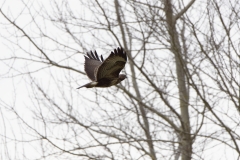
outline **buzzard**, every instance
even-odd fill
[[[124,67],[127,61],[127,57],[126,53],[123,49],[118,47],[118,48],[111,52],[111,53],[108,58],[104,60],[101,54],[100,58],[95,50],[94,54],[91,50],[89,53],[88,51],[86,56],[85,54],[85,71],[87,75],[87,76],[93,81],[77,88],[78,89],[84,87],[88,88],[97,87],[109,87],[117,84],[124,80],[127,76],[123,74],[119,74],[120,72]]]

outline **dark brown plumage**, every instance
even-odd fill
[[[111,52],[111,53],[107,59],[103,60],[102,56],[99,57],[96,51],[93,53],[92,51],[87,53],[87,55],[85,55],[85,71],[87,75],[87,76],[93,81],[82,86],[77,88],[78,89],[84,87],[88,88],[97,87],[109,87],[113,85],[115,85],[119,83],[127,77],[123,74],[119,74],[120,72],[124,67],[127,61],[127,56],[125,51],[121,48],[114,49],[114,52]]]

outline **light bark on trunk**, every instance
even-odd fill
[[[189,160],[191,159],[192,151],[192,146],[191,133],[189,117],[189,107],[188,103],[189,99],[189,94],[187,88],[186,78],[185,74],[184,69],[185,64],[179,40],[178,33],[176,27],[176,18],[174,15],[172,8],[171,0],[165,0],[165,6],[166,20],[170,41],[170,48],[174,55],[176,64],[176,72],[178,85],[179,95],[180,106],[181,116],[181,128],[182,132],[180,133],[179,134],[181,138],[180,148],[181,156],[182,160]]]

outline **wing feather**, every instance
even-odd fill
[[[101,54],[101,59],[102,63],[104,60]]]
[[[96,57],[98,61],[100,61],[99,56],[98,56],[96,51],[93,53],[95,53],[95,57]]]
[[[96,73],[97,67],[98,69],[101,64],[102,64],[103,60],[102,56],[101,55],[101,60],[99,59],[99,55],[98,57],[96,50],[94,54],[91,50],[89,53],[88,51],[86,56],[85,54],[85,71],[88,77],[93,81],[97,80],[96,79]]]
[[[103,61],[103,63],[97,68],[96,72],[96,79],[98,80],[104,78],[118,78],[120,72],[124,67],[126,63],[127,59],[127,56],[125,51],[121,48],[117,48],[116,50],[115,48],[113,53],[112,51],[108,58]]]

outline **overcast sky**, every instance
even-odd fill
[[[31,77],[24,73],[33,72],[32,77],[39,84],[47,89],[50,95],[58,94],[56,89],[57,85],[51,85],[57,82],[59,86],[65,83],[66,93],[70,93],[71,88],[75,88],[81,84],[89,81],[87,77],[79,78],[79,74],[75,73],[61,72],[57,69],[51,68],[47,68],[43,70],[37,70],[43,67],[44,65],[40,63],[36,63],[23,60],[16,61],[15,59],[9,60],[5,60],[13,55],[27,57],[26,53],[12,44],[17,42],[29,52],[38,52],[29,42],[25,37],[18,37],[17,41],[15,36],[22,34],[16,33],[17,29],[12,27],[0,14],[0,26],[1,30],[0,45],[1,51],[0,56],[1,60],[0,63],[0,128],[1,158],[3,159],[8,156],[12,157],[12,153],[17,150],[16,157],[21,157],[21,152],[27,153],[28,158],[35,158],[40,154],[39,147],[33,142],[26,143],[16,142],[15,139],[20,141],[25,140],[34,140],[35,137],[27,132],[27,129],[12,111],[11,107],[13,106],[17,113],[32,125],[39,129],[43,126],[34,122],[35,118],[32,109],[31,105],[33,105],[34,97],[31,86]],[[35,25],[32,25],[33,17],[28,14],[30,9],[36,19],[34,19],[45,31],[54,37],[61,39],[63,43],[64,41],[71,45],[71,41],[64,39],[65,35],[54,26],[52,24],[42,20],[42,17],[37,14],[37,11],[49,11],[49,13],[54,13],[49,1],[27,1],[27,6],[31,6],[31,8],[26,8],[22,1],[8,1],[0,2],[1,10],[11,18],[17,24],[28,32],[31,36],[35,36],[37,42],[42,44],[43,47],[49,48],[56,52],[50,41],[47,42],[37,37],[39,32]],[[225,145],[215,143],[216,148],[213,147],[206,149],[205,154],[213,159],[227,159],[221,157],[227,153],[229,160],[238,157],[237,156],[235,151],[227,150]],[[83,66],[84,60],[83,53],[91,49],[97,49],[105,57],[109,54],[104,52],[99,48],[92,48],[93,44],[84,50],[73,44],[73,48],[81,51],[74,58],[72,65],[83,72]],[[83,12],[84,9],[80,7],[78,1],[72,1],[70,6],[73,11],[79,12],[79,14],[85,14],[85,16],[91,16],[89,13]],[[79,92],[87,98],[94,95],[89,90],[85,89],[82,91],[74,91],[73,95],[76,97]],[[61,58],[64,58],[64,53],[59,53],[55,60],[64,64],[68,64]],[[86,101],[82,99],[75,100],[82,105],[86,105]],[[63,78],[63,82],[55,81],[51,78],[55,76],[57,80]],[[75,81],[69,82],[67,76],[75,78]],[[86,37],[85,41],[90,44],[91,40]],[[220,154],[210,155],[213,153],[218,153]],[[100,91],[105,92],[102,88]],[[97,99],[93,99],[94,102]]]

